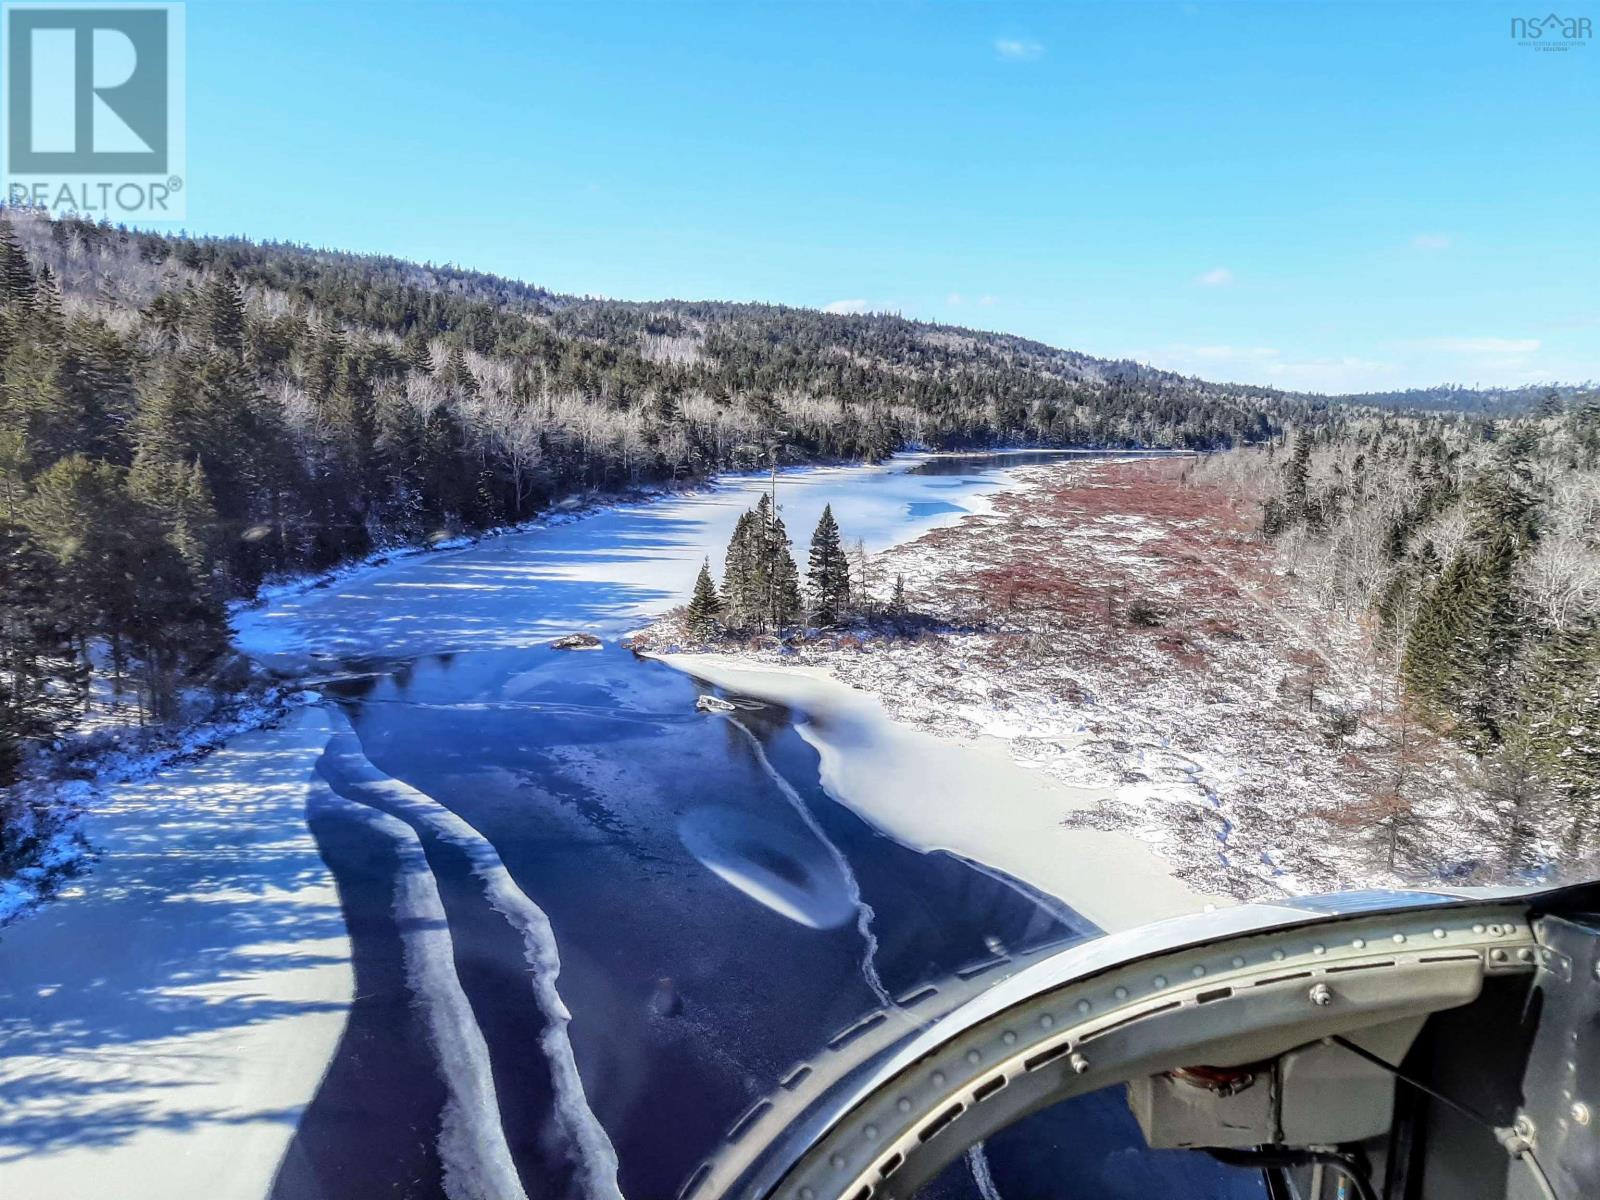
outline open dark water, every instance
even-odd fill
[[[572,1017],[568,1033],[588,1103],[616,1150],[620,1190],[631,1200],[668,1200],[742,1112],[842,1028],[891,997],[995,954],[1094,934],[1094,928],[1058,903],[946,854],[917,852],[881,835],[820,788],[816,755],[794,729],[797,715],[773,706],[696,711],[704,687],[674,669],[609,647],[600,652],[499,651],[350,665],[350,677],[326,689],[347,713],[355,735],[333,741],[320,772],[343,800],[313,809],[310,824],[339,883],[354,946],[357,995],[346,1036],[278,1174],[277,1200],[356,1200],[443,1195],[440,1150],[441,1070],[407,979],[393,898],[398,865],[393,844],[351,813],[373,806],[412,822],[439,888],[459,980],[488,1049],[501,1125],[524,1192],[537,1199],[583,1195],[583,1160],[567,1135],[542,1037],[551,1024],[532,988],[522,937],[487,901],[466,853],[369,785],[373,767],[457,813],[492,845],[517,885],[548,917],[560,955],[559,994]],[[1119,1095],[1097,1095],[1040,1115],[994,1139],[987,1153],[996,1191],[1009,1200],[1260,1196],[1259,1184],[1190,1155],[1147,1153]],[[970,1168],[956,1164],[926,1194],[943,1198],[980,1196]]]

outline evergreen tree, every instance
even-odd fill
[[[73,626],[62,580],[48,557],[37,549],[18,526],[0,519],[0,743],[8,742],[19,750],[24,739],[49,737],[78,717],[86,703],[88,671],[81,653],[82,633]],[[5,768],[0,763],[0,780]]]
[[[202,289],[199,310],[205,336],[219,350],[237,356],[243,353],[245,336],[246,316],[243,295],[231,271],[225,269],[211,274]]]
[[[848,614],[850,602],[850,566],[842,545],[839,528],[828,504],[824,510],[815,529],[810,547],[807,579],[810,587],[813,611],[819,624],[836,625]]]
[[[10,221],[0,215],[0,304],[31,304],[35,293],[36,281],[27,255],[20,245]]]
[[[896,573],[895,582],[887,610],[890,616],[898,618],[907,615],[908,607],[903,573]]]
[[[712,577],[708,559],[703,562],[686,615],[686,626],[691,636],[701,641],[708,640],[715,635],[719,618],[723,610],[723,603]]]
[[[442,382],[468,396],[479,395],[480,385],[467,364],[464,352],[459,344],[451,345],[445,369],[440,376]]]
[[[770,621],[774,630],[780,630],[797,624],[803,617],[803,601],[801,593],[799,572],[789,549],[789,544],[780,519],[776,524],[777,539],[772,562],[771,607]]]
[[[1309,520],[1310,511],[1309,490],[1311,442],[1308,434],[1302,430],[1297,436],[1289,463],[1284,468],[1284,520],[1291,525]]]
[[[723,586],[723,594],[728,625],[739,630],[749,630],[761,627],[764,615],[765,579],[755,513],[746,510],[738,519],[725,556]]]
[[[1591,619],[1554,634],[1535,656],[1520,708],[1522,717],[1517,733],[1527,746],[1530,761],[1562,798],[1569,818],[1568,851],[1574,852],[1600,828],[1600,620]]]

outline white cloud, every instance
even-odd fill
[[[858,315],[867,313],[870,309],[866,300],[857,298],[837,300],[824,306],[822,312],[840,315]]]
[[[999,58],[1012,61],[1033,61],[1042,57],[1046,48],[1040,43],[1032,40],[1017,38],[998,38],[994,43],[995,52]]]
[[[1203,286],[1212,287],[1225,286],[1232,283],[1234,278],[1232,271],[1225,267],[1216,267],[1197,276],[1195,282]]]
[[[1461,354],[1498,356],[1530,354],[1538,350],[1542,342],[1535,338],[1490,337],[1437,337],[1412,340],[1403,344],[1422,349]]]
[[[1411,239],[1411,245],[1415,248],[1423,250],[1438,251],[1448,249],[1452,243],[1450,235],[1443,233],[1419,233]]]
[[[963,303],[963,296],[958,292],[951,291],[946,298],[946,304],[952,306],[957,306]]]
[[[1225,362],[1272,360],[1279,356],[1279,350],[1271,347],[1236,347],[1229,345],[1198,345],[1186,347],[1173,347],[1174,350],[1183,350],[1202,360]]]
[[[998,300],[994,295],[982,295],[978,300],[978,305],[985,307],[991,307],[997,304]]]
[[[1334,356],[1288,357],[1277,347],[1222,344],[1172,344],[1157,349],[1136,352],[1128,357],[1153,366],[1218,382],[1254,383],[1296,390],[1336,393],[1389,388],[1395,384],[1395,363],[1352,355]]]

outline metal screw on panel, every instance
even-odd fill
[[[1331,990],[1325,983],[1318,983],[1310,989],[1309,996],[1311,1003],[1317,1006],[1326,1006],[1331,1004],[1334,998]]]
[[[1073,1071],[1077,1074],[1085,1074],[1089,1069],[1089,1063],[1080,1053],[1072,1053],[1069,1059],[1069,1063]]]
[[[1515,1119],[1513,1126],[1513,1131],[1530,1149],[1535,1145],[1537,1129],[1531,1117],[1525,1114],[1519,1114]]]

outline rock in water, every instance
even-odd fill
[[[651,1000],[651,1009],[656,1015],[664,1017],[676,1017],[683,1012],[683,1001],[675,986],[670,978],[661,978],[658,982]]]
[[[602,648],[602,641],[594,635],[586,633],[572,633],[555,639],[549,644],[553,649],[562,650],[597,650]]]

